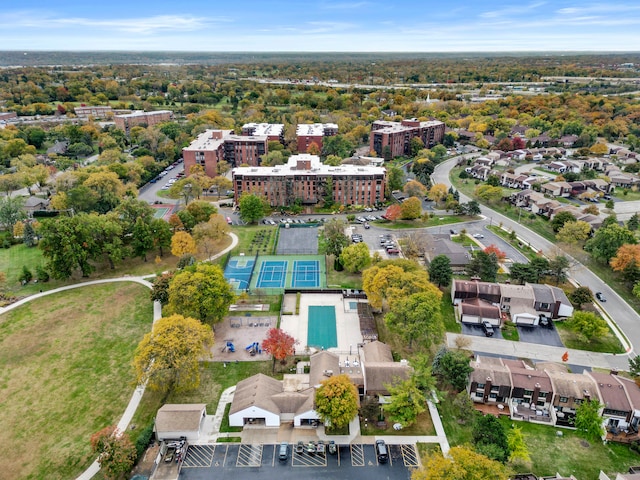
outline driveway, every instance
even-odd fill
[[[547,327],[539,326],[517,326],[518,331],[521,342],[525,342],[530,343],[560,347],[564,346],[557,331],[552,322],[551,325]]]
[[[484,331],[481,325],[475,324],[462,323],[462,334],[467,335],[485,337]],[[494,336],[486,338],[491,339],[495,338],[498,339],[503,339],[502,334],[500,329],[494,327]]]

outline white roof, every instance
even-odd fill
[[[327,165],[321,163],[319,156],[307,154],[300,154],[289,157],[288,164],[270,167],[238,167],[233,169],[233,176],[290,176],[298,174],[323,176],[340,175],[385,175],[386,169],[382,167],[349,165],[345,164],[336,167]],[[299,161],[309,161],[311,168],[302,170],[297,168]]]
[[[206,131],[200,134],[197,138],[193,140],[189,146],[184,148],[183,150],[195,150],[199,151],[206,150],[217,150],[222,143],[224,142],[224,138],[232,132],[231,130],[225,130],[207,129]],[[222,132],[219,138],[213,138],[213,132]]]
[[[284,128],[284,124],[255,123],[248,123],[242,126],[243,130],[248,128],[254,129],[253,135],[260,136],[280,136],[283,132]]]
[[[167,113],[171,114],[174,112],[167,110],[163,110],[146,112],[141,110],[137,111],[128,114],[118,115],[116,116],[119,118],[128,118],[148,116],[167,114]]]
[[[298,124],[296,130],[296,135],[317,136],[323,136],[325,128],[334,129],[338,130],[338,125],[333,123],[324,123],[326,124],[318,123],[312,124]]]

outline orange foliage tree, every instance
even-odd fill
[[[286,357],[294,354],[295,346],[298,342],[293,337],[289,335],[281,329],[272,328],[267,332],[267,336],[262,343],[262,347],[264,351],[272,355],[273,359],[273,370],[275,370],[275,363],[277,359],[283,364],[286,358]]]
[[[498,248],[495,244],[490,245],[484,249],[484,252],[489,255],[489,254],[494,253],[499,261],[504,261],[506,258],[506,253]]]
[[[385,218],[390,221],[394,221],[398,219],[400,216],[402,212],[401,206],[397,204],[391,204],[387,209],[385,213]]]
[[[640,266],[640,245],[636,244],[623,244],[618,250],[615,257],[610,260],[610,266],[615,271],[625,271],[629,267],[633,265]]]
[[[98,454],[98,462],[100,465],[102,473],[106,478],[111,479],[120,478],[131,470],[137,457],[137,452],[135,447],[126,433],[118,432],[116,426],[112,425],[104,428],[91,436],[90,442],[94,453]]]

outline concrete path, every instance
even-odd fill
[[[567,364],[606,369],[628,370],[628,356],[624,354],[617,355],[570,349],[563,347],[559,347],[506,340],[502,339],[447,333],[447,345],[451,348],[457,348],[457,339],[462,337],[465,348],[477,353],[488,353],[542,361],[549,361],[561,363],[563,354],[567,351],[569,358]]]

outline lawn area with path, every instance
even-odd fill
[[[0,458],[0,477],[16,479],[39,478],[74,478],[95,460],[89,444],[90,435],[106,426],[117,423],[131,396],[133,374],[131,363],[137,343],[150,329],[153,316],[148,289],[141,285],[121,284],[107,284],[79,288],[37,299],[0,316],[0,363],[4,366],[0,375],[0,441],[5,445],[11,445],[11,453]]]

